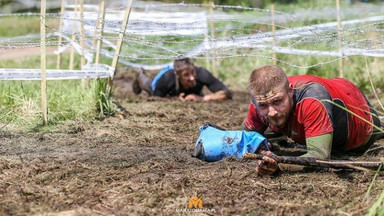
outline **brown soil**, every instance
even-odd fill
[[[358,215],[367,211],[383,189],[384,178],[378,175],[367,197],[368,189],[374,176],[372,172],[341,170],[284,171],[269,177],[259,177],[254,173],[255,161],[246,161],[230,158],[214,163],[203,162],[191,156],[198,133],[198,127],[207,121],[230,130],[239,129],[248,107],[249,96],[244,92],[234,92],[233,101],[202,103],[195,102],[159,101],[142,95],[138,97],[133,95],[126,81],[133,79],[128,77],[116,81],[120,86],[116,99],[121,107],[115,116],[90,122],[76,121],[63,124],[59,131],[47,133],[28,133],[20,134],[9,131],[5,127],[0,132],[0,215],[176,215],[183,214],[197,215]],[[188,208],[189,200],[196,195],[201,197],[204,212],[196,213],[180,213],[180,211],[194,211]],[[366,160],[380,160],[384,151],[380,148],[362,156],[349,155],[349,159]],[[374,147],[384,147],[382,140],[375,143]],[[286,149],[275,145],[280,152]]]

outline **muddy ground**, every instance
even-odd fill
[[[234,92],[233,101],[202,103],[197,102],[159,101],[144,95],[134,96],[127,82],[132,81],[128,76],[115,82],[120,87],[116,94],[116,100],[121,107],[115,116],[89,122],[68,122],[62,125],[59,131],[48,133],[17,133],[4,129],[0,131],[0,215],[200,215],[358,215],[366,212],[378,196],[383,191],[384,177],[378,176],[366,197],[369,186],[374,176],[372,172],[341,170],[315,170],[303,172],[286,171],[270,177],[259,177],[254,173],[255,161],[244,161],[232,158],[213,163],[203,162],[191,156],[198,133],[198,127],[207,121],[230,130],[239,129],[248,107],[248,93],[239,91]],[[379,148],[361,156],[350,155],[349,158],[360,160],[380,160],[384,152],[383,148]],[[188,208],[189,200],[196,195],[200,197],[204,212],[197,213]],[[373,147],[383,147],[384,143],[381,139]],[[278,151],[283,152],[285,148],[274,145]]]

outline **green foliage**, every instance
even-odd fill
[[[41,123],[42,119],[40,81],[1,81],[0,90],[3,94],[0,98],[0,108],[1,112],[0,119],[0,123],[11,123],[25,129],[30,129]],[[92,119],[96,114],[93,104],[93,93],[88,89],[82,89],[80,80],[59,80],[57,81],[47,81],[47,100],[49,112],[48,116],[49,120],[49,124],[54,125],[66,120],[83,119]]]
[[[91,119],[99,116],[99,110],[96,108],[97,100],[95,93],[98,86],[96,80],[90,80],[85,89],[83,89],[81,80],[47,80],[47,87],[48,119],[50,127],[64,121],[80,119]],[[0,81],[0,112],[0,123],[6,124],[10,123],[17,126],[21,129],[45,130],[45,127],[36,128],[42,121],[41,98],[41,81]],[[40,68],[40,56],[33,56],[25,58],[12,60],[6,60],[0,61],[0,68],[27,68]],[[50,54],[47,58],[47,68],[56,68],[56,56]],[[62,58],[61,68],[68,68],[69,62],[69,54],[64,54]],[[75,57],[74,68],[80,69],[80,59]],[[112,113],[111,109],[107,109],[108,113]]]
[[[12,37],[21,36],[29,34],[38,33],[40,32],[40,17],[38,16],[26,16],[24,17],[20,16],[17,16],[13,17],[0,17],[1,28],[0,29],[0,38],[3,37]],[[57,29],[58,25],[58,19],[53,19],[47,18],[46,21],[46,25],[51,27]],[[47,33],[53,31],[47,27],[46,31]]]
[[[1,1],[0,2],[0,7],[1,7],[10,3],[12,1],[10,0],[3,0]]]
[[[110,88],[109,84],[110,80],[108,79],[100,79],[100,78],[96,80],[95,94],[96,108],[98,112],[100,117],[110,116],[114,114],[115,110],[115,109],[110,93]]]

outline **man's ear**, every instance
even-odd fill
[[[288,89],[290,97],[294,96],[293,95],[293,86],[290,82],[289,85],[289,91]]]

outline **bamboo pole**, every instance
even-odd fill
[[[210,3],[210,23],[209,21],[210,27],[210,36],[212,41],[216,40],[215,39],[215,34],[214,21],[213,23],[214,17],[214,11],[213,9],[215,8],[214,1],[211,0]],[[212,53],[212,71],[215,76],[218,76],[217,68],[216,67],[215,50],[213,50]]]
[[[275,37],[275,20],[274,15],[275,7],[273,3],[271,5],[271,17],[272,33],[272,45],[273,49],[274,49],[276,44]],[[276,65],[277,63],[277,56],[275,51],[274,53],[274,50],[272,50],[273,52],[272,56],[273,60],[273,65]]]
[[[62,33],[63,21],[63,15],[65,12],[65,2],[66,4],[65,0],[61,0],[61,15],[59,23],[59,33]],[[61,54],[60,52],[57,56],[57,63],[56,68],[59,69],[60,69],[61,63]],[[59,35],[58,42],[58,50],[59,50],[62,43],[62,37],[63,36]]]
[[[81,55],[81,64],[80,68],[81,68],[86,64],[84,55],[85,43],[84,25],[84,0],[80,0],[80,37]],[[83,79],[81,80],[82,86],[82,88],[85,89],[87,83],[87,79]]]
[[[102,38],[101,40],[103,33],[104,24],[105,14],[105,1],[103,0],[100,4],[99,9],[101,16],[98,22],[98,31],[96,52],[95,63],[98,64],[100,60],[100,52],[102,45]]]
[[[71,40],[74,41],[76,40],[76,34],[77,20],[78,4],[78,0],[75,1],[74,13],[73,26]],[[71,70],[73,70],[74,66],[74,63],[75,51],[73,47],[71,47],[70,55],[69,68]]]
[[[205,57],[206,63],[206,69],[210,71],[211,71],[210,60],[210,53],[209,49],[206,49]],[[208,36],[209,32],[209,29],[204,35],[204,40],[205,44],[209,43],[210,45],[209,34]],[[204,0],[203,4],[207,4],[209,3],[205,0]],[[207,26],[209,22],[207,19]],[[207,28],[208,30],[208,25]],[[209,47],[210,49],[210,46]]]
[[[123,21],[119,35],[119,39],[118,39],[114,56],[111,66],[115,71],[118,63],[119,56],[121,49],[123,40],[128,22],[131,10],[132,0],[128,0],[127,8],[126,8]]]
[[[100,2],[98,6],[97,19],[95,21],[95,28],[94,33],[92,39],[92,49],[95,49],[96,44],[96,40],[98,32],[99,21],[101,13],[101,6],[102,2]]]
[[[85,65],[84,51],[85,47],[85,42],[84,25],[83,21],[84,15],[84,0],[80,0],[80,38],[81,54],[81,66]]]
[[[210,70],[210,55],[209,50],[206,50],[205,56],[206,58],[206,69],[209,70]],[[209,43],[209,37],[208,39],[207,35],[205,35],[205,40],[204,38],[205,43]]]
[[[45,26],[46,6],[46,0],[41,0],[41,6],[40,27],[41,47],[41,98],[42,106],[43,120],[43,124],[47,124],[48,120],[47,98],[47,93],[46,72],[46,35]]]
[[[339,65],[339,77],[343,78],[344,76],[344,66],[343,53],[342,48],[343,50],[342,43],[342,30],[341,21],[340,4],[340,0],[336,0],[337,18],[338,33],[339,47],[340,56]]]
[[[119,35],[113,60],[111,66],[113,69],[114,70],[113,77],[109,79],[109,84],[110,88],[109,95],[113,94],[112,93],[112,89],[113,79],[115,75],[120,53],[125,33],[129,18],[130,15],[132,2],[134,0],[128,0],[127,7],[125,11],[125,12],[121,28]]]

